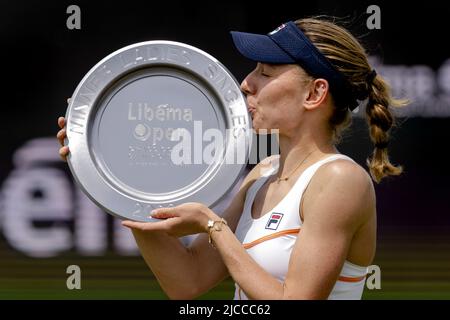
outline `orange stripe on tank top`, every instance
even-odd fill
[[[247,249],[254,247],[254,246],[266,241],[285,235],[290,234],[296,234],[300,232],[300,228],[296,228],[298,229],[290,229],[277,232],[274,233],[260,238],[253,241],[252,242],[243,244],[243,246],[246,250]]]
[[[295,228],[297,229],[290,229],[277,232],[260,238],[253,241],[252,242],[243,244],[244,249],[249,249],[261,243],[281,236],[289,234],[297,234],[300,232],[300,228]],[[338,281],[347,282],[358,282],[366,278],[366,275],[359,277],[349,277],[339,276]],[[239,293],[239,299],[240,297],[240,292]],[[240,291],[240,287],[239,290]]]
[[[366,275],[359,277],[349,277],[339,276],[338,281],[346,282],[350,282],[353,283],[358,282],[366,278]]]

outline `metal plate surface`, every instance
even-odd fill
[[[234,186],[246,165],[251,144],[251,121],[244,98],[237,82],[228,70],[212,56],[190,45],[168,41],[148,41],[125,47],[107,56],[89,71],[75,90],[66,113],[67,141],[70,151],[68,162],[73,175],[84,192],[99,206],[108,212],[120,218],[138,221],[155,221],[148,216],[153,208],[174,206],[187,202],[199,202],[212,207]]]

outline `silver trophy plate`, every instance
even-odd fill
[[[148,216],[153,208],[174,206],[187,202],[200,202],[210,207],[215,205],[236,183],[246,165],[251,144],[251,122],[244,98],[237,82],[229,71],[214,57],[194,47],[182,43],[167,41],[148,41],[127,46],[109,55],[92,68],[82,80],[74,92],[67,110],[67,140],[70,150],[68,162],[71,171],[78,185],[96,204],[109,213],[123,219],[139,221],[156,221]]]

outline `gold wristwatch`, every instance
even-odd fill
[[[215,248],[214,244],[213,243],[212,238],[211,236],[213,231],[222,231],[222,227],[223,225],[227,225],[227,223],[225,219],[221,218],[220,220],[208,220],[207,226],[209,237],[209,243]]]

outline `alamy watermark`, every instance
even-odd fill
[[[381,29],[381,10],[379,6],[377,5],[371,5],[367,7],[366,13],[371,15],[367,18],[366,23],[366,25],[369,30],[377,29]]]
[[[69,275],[66,281],[66,285],[67,289],[72,290],[76,289],[79,290],[81,289],[81,268],[77,265],[69,265],[66,270],[66,274],[70,274]]]
[[[190,165],[205,164],[209,165],[220,162],[227,164],[258,164],[258,159],[263,159],[271,155],[270,149],[278,151],[278,143],[279,129],[260,129],[257,133],[254,129],[248,128],[236,127],[223,130],[216,128],[205,128],[203,121],[192,121],[188,127],[175,128],[154,126],[143,122],[136,123],[133,127],[132,138],[136,142],[128,146],[128,154],[130,162],[151,164],[155,148],[159,147],[159,158],[163,161],[169,160],[173,165]],[[259,134],[260,139],[256,139]]]
[[[366,285],[367,289],[372,290],[376,289],[379,290],[381,289],[381,270],[379,266],[377,265],[370,265],[367,269],[367,274]]]
[[[67,14],[71,14],[68,17],[66,21],[66,25],[69,30],[71,30],[75,29],[80,30],[81,28],[81,10],[79,6],[77,5],[71,5],[67,7],[66,12]]]

